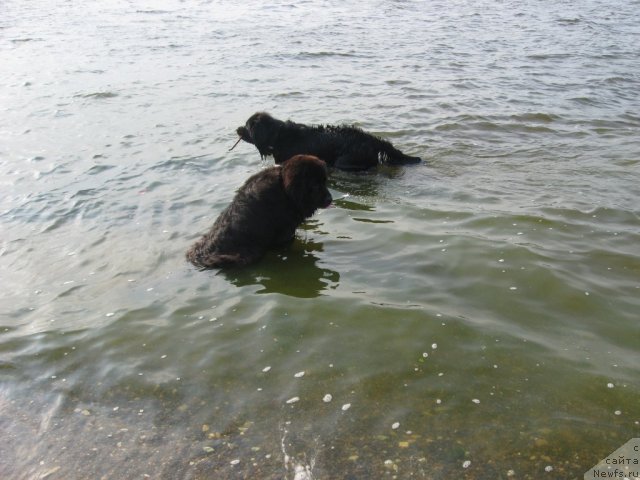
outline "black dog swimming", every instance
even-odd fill
[[[286,161],[282,166],[273,166],[251,176],[238,191],[232,202],[219,216],[208,233],[190,247],[186,254],[188,260],[201,269],[243,266],[257,261],[271,248],[286,244],[294,238],[296,228],[306,219],[312,216],[318,208],[326,208],[332,203],[332,197],[326,186],[327,180],[327,168],[325,162],[315,157],[307,155],[298,155]]]
[[[382,163],[394,165],[413,164],[421,162],[419,157],[409,156],[396,149],[391,143],[353,126],[343,125],[310,126],[276,119],[267,113],[259,112],[251,116],[245,125],[236,129],[240,139],[255,145],[263,158],[272,154],[276,164],[280,164],[297,154],[307,154],[316,156],[324,160],[330,166],[345,170],[362,170],[374,167]]]

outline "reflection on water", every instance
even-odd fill
[[[255,291],[255,293],[275,293],[302,298],[312,298],[325,294],[329,294],[330,290],[335,290],[339,284],[340,276],[338,272],[318,266],[319,258],[314,253],[324,251],[323,244],[309,240],[297,239],[284,250],[277,252],[269,252],[259,264],[245,269],[228,271],[222,273],[233,285],[240,286],[261,285],[261,289]]]
[[[374,198],[378,195],[380,182],[382,178],[382,169],[374,171],[354,172],[348,172],[337,170],[332,170],[330,178],[330,186],[338,191],[345,192],[351,197],[358,198]],[[354,209],[358,209],[358,205],[353,205],[348,201],[347,205]],[[368,207],[364,205],[359,206],[364,209]],[[397,166],[395,169],[398,170]]]

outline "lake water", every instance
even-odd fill
[[[582,479],[584,471],[640,432],[640,1],[304,1],[3,1],[0,5],[0,477],[4,479],[476,479]],[[259,109],[302,123],[353,123],[386,138],[424,164],[362,173],[332,172],[330,184],[336,203],[302,225],[294,243],[244,271],[200,273],[185,262],[184,252],[210,225],[247,177],[269,164],[246,142],[231,151],[237,127]]]

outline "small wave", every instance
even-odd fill
[[[576,97],[568,99],[571,101],[577,103],[581,105],[590,106],[597,106],[601,103],[596,100],[592,98],[586,97]]]
[[[136,13],[141,14],[157,15],[162,14],[167,14],[171,13],[171,12],[164,10],[157,10],[151,9],[149,10],[137,10]]]
[[[367,223],[380,224],[395,223],[394,221],[390,220],[376,220],[372,219],[360,218],[353,217],[353,220],[359,222]]]
[[[579,18],[560,18],[555,21],[561,25],[576,25],[582,23],[582,20]]]
[[[557,115],[544,113],[526,113],[524,114],[516,115],[512,115],[510,118],[514,121],[522,122],[543,123],[551,123],[555,121],[558,121],[561,117]]]
[[[58,298],[58,299],[70,296],[75,292],[82,289],[85,285],[76,285],[69,288],[58,294],[56,298]]]
[[[118,96],[118,94],[113,92],[107,92],[109,91],[105,92],[96,92],[84,94],[78,94],[73,97],[77,98],[98,99],[105,99],[114,98]]]
[[[637,83],[637,80],[634,79],[630,77],[613,76],[615,77],[610,77],[603,80],[603,83],[608,84],[615,85],[629,83]]]
[[[115,168],[115,166],[111,165],[96,165],[92,167],[85,173],[88,175],[96,175],[111,169]]]
[[[355,58],[362,56],[351,52],[339,52],[321,51],[319,52],[301,52],[293,56],[295,57],[304,59],[305,58],[315,58],[334,57],[338,57]]]
[[[42,41],[42,39],[40,38],[32,38],[26,37],[28,38],[20,38],[12,39],[11,42],[15,44],[20,44],[37,41]]]
[[[549,54],[535,54],[527,55],[526,58],[534,60],[549,60],[564,59],[571,58],[574,54],[562,53],[553,53]]]
[[[552,114],[540,112],[532,112],[507,116],[491,116],[461,115],[449,118],[447,122],[441,124],[434,128],[439,131],[454,131],[458,130],[469,131],[496,132],[527,133],[553,133],[557,132],[549,125],[561,121],[562,117]]]
[[[98,194],[98,190],[93,188],[89,188],[87,189],[81,189],[79,190],[70,197],[73,198],[84,197],[88,197],[92,198]]]
[[[493,122],[485,120],[480,121],[462,121],[450,122],[439,125],[434,128],[438,131],[472,130],[487,131],[497,131],[501,130],[501,126]]]
[[[197,156],[172,157],[166,160],[156,163],[149,167],[148,171],[165,171],[182,170],[186,168],[195,168],[196,170],[203,171],[207,170],[211,164],[209,155],[203,155]],[[205,165],[201,160],[208,160]]]
[[[275,98],[281,98],[300,97],[304,97],[305,93],[298,91],[293,91],[289,92],[279,93],[275,95]]]
[[[605,225],[609,227],[623,228],[626,225],[637,225],[640,221],[640,215],[636,212],[620,209],[614,209],[603,207],[599,207],[592,210],[585,211],[574,208],[548,207],[540,209],[546,218],[559,223],[586,224],[596,224],[600,226]]]
[[[392,86],[397,86],[410,85],[411,83],[410,81],[404,80],[388,80],[384,82],[387,83],[385,84]]]

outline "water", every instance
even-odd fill
[[[347,2],[311,0],[303,2],[8,1],[0,5],[0,279],[0,477],[6,478],[427,479],[577,479],[597,461],[640,433],[640,208],[640,52],[639,1],[531,2]],[[425,158],[424,165],[362,173],[332,172],[330,187],[337,204],[304,224],[291,248],[273,252],[253,268],[229,273],[197,272],[184,261],[184,251],[212,222],[247,176],[265,166],[254,147],[243,143],[230,153],[236,128],[258,109],[303,123],[355,123],[394,142],[402,151]]]

